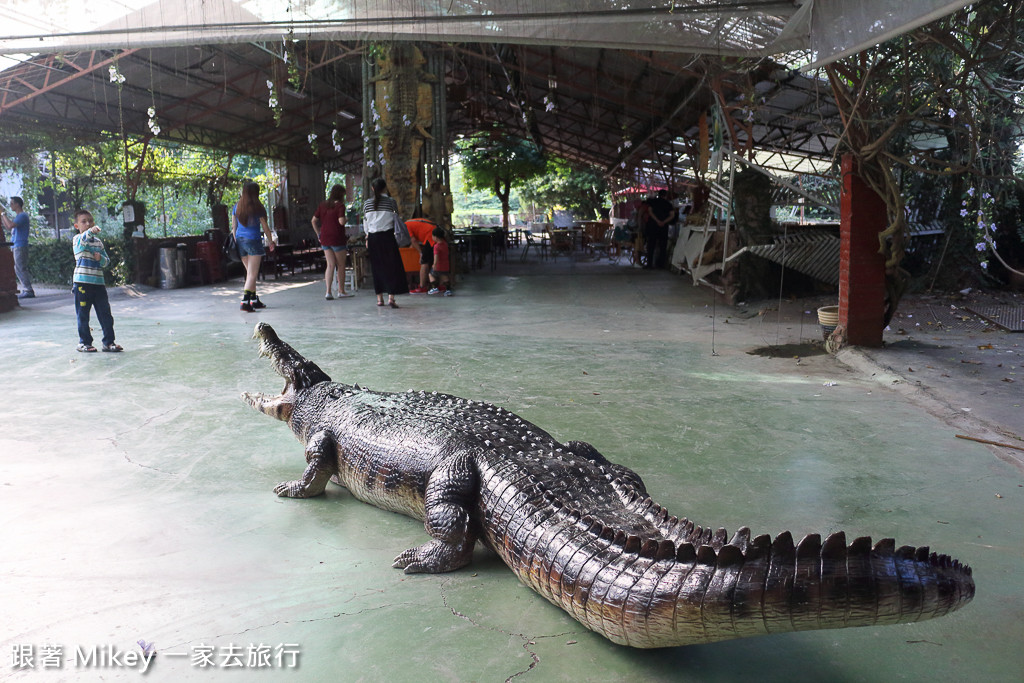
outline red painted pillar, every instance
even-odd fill
[[[857,165],[852,155],[845,155],[841,163],[843,183],[840,205],[840,240],[839,323],[846,331],[846,341],[851,345],[878,347],[882,345],[885,298],[885,275],[884,258],[879,252],[878,234],[886,228],[888,223],[885,202],[857,174]]]

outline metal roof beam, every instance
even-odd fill
[[[43,85],[29,93],[11,101],[7,101],[7,93],[0,103],[0,115],[21,104],[52,91],[75,80],[112,64],[122,57],[126,57],[138,51],[137,49],[127,49],[119,52],[108,58],[96,61],[96,51],[90,52],[89,64],[84,67],[80,67],[72,62],[66,62],[76,69],[76,73],[72,74],[60,79],[50,80],[51,71],[47,70],[47,76]],[[25,81],[19,78],[19,82],[30,88],[34,87]]]

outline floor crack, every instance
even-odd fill
[[[458,611],[450,604],[445,588],[453,579],[445,579],[440,585],[440,593],[443,603],[451,612],[455,616],[467,621],[476,627],[497,632],[523,640],[523,647],[531,657],[531,662],[528,667],[509,676],[504,680],[507,683],[517,677],[526,674],[537,666],[541,661],[539,656],[532,647],[539,640],[545,638],[558,638],[574,634],[574,631],[542,636],[529,636],[525,634],[508,631],[500,628],[483,625],[467,615]]]

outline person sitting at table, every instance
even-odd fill
[[[347,259],[347,235],[345,231],[346,220],[345,190],[343,186],[336,184],[331,189],[326,201],[319,205],[311,221],[325,256],[326,265],[325,278],[326,291],[325,300],[332,300],[332,284],[336,273],[340,298],[349,297],[354,295],[345,291],[345,271]]]
[[[433,235],[434,230],[438,227],[436,223],[426,218],[415,218],[405,222],[411,238],[411,246],[420,250],[419,271],[419,277],[417,287],[409,290],[414,294],[428,293],[428,276],[434,261],[434,249],[435,243]]]
[[[376,178],[371,185],[373,196],[366,200],[363,207],[367,254],[370,261],[375,292],[378,306],[385,306],[383,295],[388,294],[388,305],[392,308],[399,308],[395,300],[395,295],[409,293],[409,288],[394,231],[394,221],[398,219],[398,207],[394,199],[387,195],[387,182],[382,178]]]
[[[437,227],[432,234],[434,240],[433,253],[433,267],[429,275],[430,282],[432,287],[427,293],[431,295],[441,294],[445,296],[452,296],[453,292],[450,285],[450,255],[449,248],[443,228]]]

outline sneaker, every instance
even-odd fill
[[[34,291],[23,291],[17,295],[17,299],[22,299],[35,298]]]
[[[426,287],[415,287],[417,288],[410,289],[410,293],[413,294],[419,294],[430,293]]]
[[[452,296],[453,294],[452,290],[446,290],[443,294],[443,296],[448,297]]]
[[[243,300],[240,306],[240,310],[248,312],[254,312],[254,307],[250,300]]]
[[[427,294],[432,295],[436,295],[440,293],[440,290],[437,288],[431,288],[427,293]]]
[[[90,344],[80,343],[76,348],[78,352],[82,352],[93,353],[98,350]]]
[[[334,298],[330,292],[327,292],[324,299],[329,301],[334,299]]]
[[[110,344],[102,344],[102,352],[122,352],[124,348],[115,343]]]
[[[260,301],[258,296],[251,300],[252,309],[261,309],[266,308],[266,305]]]
[[[339,294],[339,298],[349,298],[354,296],[354,293],[348,292],[342,292]]]

